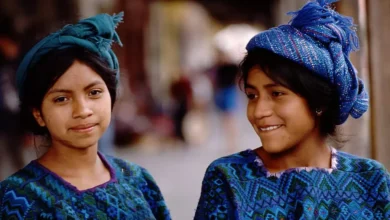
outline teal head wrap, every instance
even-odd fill
[[[59,50],[71,47],[82,47],[97,54],[108,62],[110,68],[116,70],[117,83],[119,80],[119,64],[116,56],[111,48],[112,43],[115,42],[122,46],[119,36],[115,30],[117,26],[123,19],[123,12],[120,13],[112,15],[104,14],[100,14],[93,17],[81,20],[76,24],[71,24],[67,25],[60,30],[47,36],[39,42],[26,54],[18,68],[16,75],[17,85],[20,99],[23,95],[23,89],[29,68],[30,68],[39,61],[42,56],[54,50]]]

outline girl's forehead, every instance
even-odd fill
[[[263,84],[275,83],[271,78],[267,76],[267,75],[262,69],[258,67],[253,67],[248,73],[247,82],[254,82],[258,83]]]
[[[84,87],[89,85],[92,83],[98,84],[95,82],[99,82],[104,83],[103,79],[101,78],[99,74],[95,72],[92,68],[85,64],[77,61],[75,61],[62,76],[58,78],[58,79],[54,84],[52,88],[61,87],[73,88]]]

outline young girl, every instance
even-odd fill
[[[247,54],[241,64],[242,80],[248,100],[247,117],[261,140],[263,146],[253,150],[248,150],[215,160],[208,168],[203,181],[202,192],[196,212],[195,219],[390,219],[390,180],[388,172],[381,164],[373,160],[358,157],[337,150],[328,145],[327,137],[336,137],[336,126],[345,122],[350,115],[357,119],[368,109],[368,97],[363,85],[348,57],[350,52],[357,48],[357,37],[351,19],[343,16],[332,10],[329,5],[336,0],[309,1],[300,11],[295,13],[289,24],[276,27],[255,36],[247,45]]]
[[[74,25],[69,25],[43,39],[29,51],[20,65],[17,74],[19,93],[24,124],[28,130],[37,135],[46,136],[50,141],[50,146],[45,154],[2,182],[0,186],[0,219],[170,219],[170,215],[161,193],[151,175],[144,169],[134,164],[99,153],[97,144],[110,122],[111,112],[115,102],[119,75],[119,66],[115,55],[111,49],[111,43],[114,41],[121,44],[115,29],[124,14],[113,15],[102,14],[91,18],[85,19]]]

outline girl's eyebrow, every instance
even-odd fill
[[[72,91],[71,90],[63,89],[51,89],[48,93],[48,94],[57,93],[72,93]],[[94,86],[101,84],[102,84],[104,83],[100,80],[95,80],[97,81],[94,81],[84,88],[85,91],[89,89]]]
[[[61,89],[51,89],[48,93],[48,94],[57,93],[72,93],[72,91],[71,90]]]
[[[277,87],[281,85],[277,83],[276,83],[271,83],[263,85],[264,88],[268,88]],[[245,89],[249,88],[252,89],[256,89],[256,87],[248,83],[246,83],[244,87]]]
[[[100,80],[96,80],[94,81],[84,88],[85,91],[89,89],[94,86],[105,83]]]

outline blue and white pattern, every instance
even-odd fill
[[[338,219],[342,220],[349,219],[390,219],[390,176],[383,166],[374,160],[361,158],[339,151],[333,151],[332,168],[328,169],[313,168],[309,169],[290,169],[277,175],[270,175],[261,160],[253,150],[248,150],[215,160],[207,169],[203,182],[201,195],[195,215],[195,220],[218,219],[238,219],[242,220],[251,219]]]
[[[80,191],[75,187],[71,185],[55,174],[48,170],[37,162],[33,161],[27,166],[5,180],[0,185],[0,219],[77,219],[138,219],[142,220],[163,219],[171,219],[170,214],[162,195],[158,187],[150,174],[144,169],[135,164],[111,157],[105,157],[99,153],[106,166],[110,168],[111,180],[106,183],[90,189]]]

